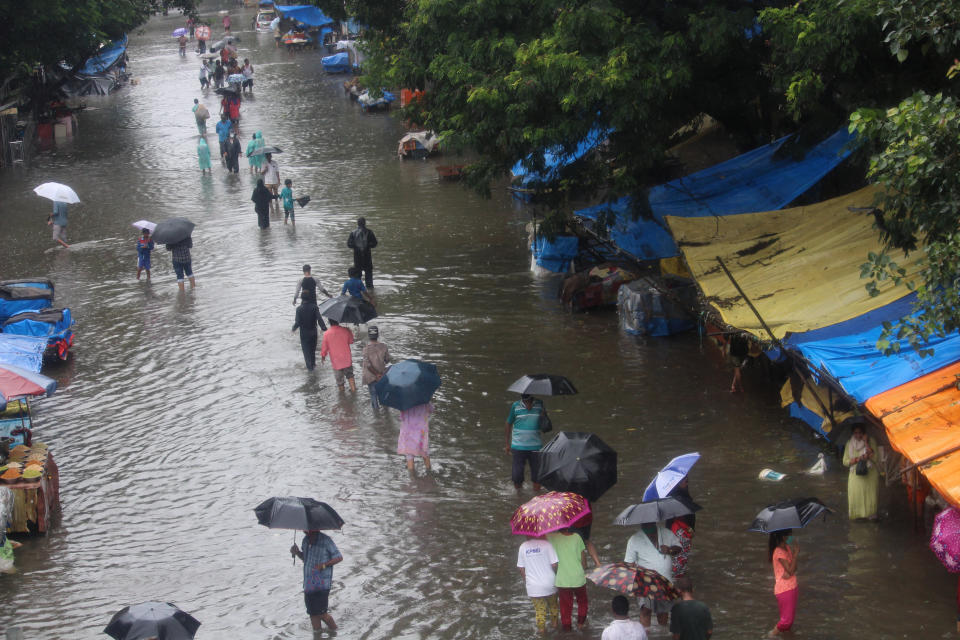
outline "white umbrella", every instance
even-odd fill
[[[64,202],[70,204],[75,204],[81,201],[74,190],[68,186],[59,183],[49,182],[40,185],[34,189],[35,193],[40,196],[47,198],[56,202]]]
[[[150,230],[151,234],[152,234],[156,227],[156,223],[145,220],[139,220],[131,224],[136,228],[143,230],[142,229],[146,228]]]

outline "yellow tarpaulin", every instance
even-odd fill
[[[849,207],[872,208],[876,188],[868,187],[853,193],[810,206],[758,213],[710,217],[690,218],[670,216],[666,219],[689,267],[707,299],[729,325],[748,331],[763,339],[769,339],[761,324],[739,294],[716,260],[719,256],[777,337],[782,338],[786,332],[801,332],[844,321],[889,303],[907,294],[906,288],[887,285],[877,297],[870,297],[865,288],[866,280],[860,278],[860,268],[871,251],[881,251],[880,241],[871,216],[863,211],[850,212]],[[921,252],[914,252],[908,261],[901,253],[892,258],[911,273]]]
[[[890,444],[913,463],[931,459],[929,463],[920,466],[920,470],[941,495],[954,505],[960,507],[960,452],[952,452],[942,455],[960,444],[960,390],[957,386],[960,379],[960,362],[870,398],[864,405],[870,412],[880,419],[886,428]]]

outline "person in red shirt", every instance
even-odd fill
[[[337,385],[340,391],[344,391],[344,381],[348,379],[351,392],[356,392],[356,386],[352,364],[352,355],[350,345],[354,342],[353,332],[346,328],[341,326],[335,320],[329,319],[331,327],[323,333],[321,352],[321,362],[325,361],[327,355],[330,355],[331,363],[334,372]]]

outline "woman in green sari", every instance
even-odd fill
[[[876,464],[877,456],[877,446],[874,438],[868,438],[863,425],[855,425],[850,439],[844,449],[843,464],[849,467],[848,486],[848,498],[849,518],[854,519],[867,518],[877,521],[878,501],[880,478]]]
[[[251,174],[259,174],[262,164],[263,158],[263,154],[251,155],[257,150],[264,147],[264,144],[261,131],[257,131],[248,143],[246,150],[246,155],[248,159]]]

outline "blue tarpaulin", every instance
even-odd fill
[[[352,66],[349,59],[349,55],[346,51],[326,56],[321,58],[321,63],[324,70],[328,73],[345,73],[352,70]]]
[[[564,273],[568,271],[571,260],[577,256],[578,250],[578,238],[574,236],[556,236],[552,242],[545,237],[538,235],[531,246],[531,250],[536,258],[536,264],[541,267],[557,273]]]
[[[30,336],[0,334],[0,364],[12,365],[38,373],[41,371],[43,354],[47,346],[47,338],[41,338]]]
[[[125,34],[122,39],[115,41],[109,45],[103,47],[97,55],[88,59],[83,67],[78,71],[79,75],[88,76],[93,76],[101,74],[115,64],[125,51],[127,47],[128,38]]]
[[[808,190],[847,157],[850,152],[846,147],[853,138],[844,128],[809,151],[802,160],[774,157],[788,137],[784,138],[709,168],[652,189],[649,197],[652,219],[631,220],[631,201],[629,197],[577,211],[575,215],[594,221],[607,210],[616,218],[609,231],[609,239],[619,248],[638,259],[647,260],[677,256],[679,251],[664,222],[664,216],[701,217],[768,211],[783,208]]]
[[[799,352],[814,366],[825,372],[842,386],[847,393],[861,403],[876,395],[944,367],[960,360],[960,333],[955,332],[944,338],[933,337],[926,346],[935,350],[932,356],[920,357],[905,340],[900,340],[900,353],[885,357],[876,347],[884,322],[895,322],[901,318],[912,314],[912,305],[916,299],[914,294],[846,321],[810,331],[788,335],[783,342],[787,348]]]
[[[292,19],[312,27],[319,27],[333,23],[334,21],[326,16],[320,9],[312,5],[287,5],[289,6],[276,5],[275,7],[284,17]]]
[[[795,402],[791,402],[788,408],[790,416],[806,423],[806,424],[825,437],[830,435],[824,432],[822,427],[824,419],[811,410]]]
[[[543,182],[549,182],[558,178],[560,170],[582,158],[589,152],[605,140],[612,130],[608,129],[593,128],[571,153],[566,154],[561,147],[549,149],[544,154],[545,169],[543,173],[529,171],[521,161],[515,164],[511,171],[516,180],[515,185],[524,188],[530,187],[532,183]]]

